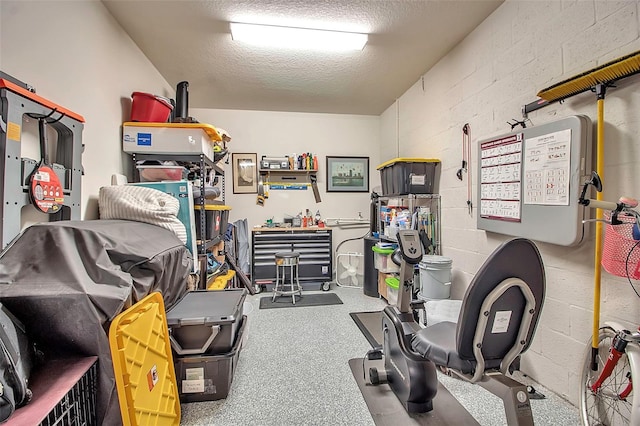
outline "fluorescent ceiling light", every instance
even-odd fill
[[[269,46],[283,47],[305,49],[338,50],[362,50],[368,39],[368,34],[311,29],[240,23],[230,23],[231,31],[233,40],[262,45]]]

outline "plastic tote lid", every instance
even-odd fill
[[[380,254],[389,255],[393,253],[395,249],[391,248],[381,248],[377,246],[373,246],[372,248],[372,252],[373,251]]]
[[[385,279],[385,283],[390,287],[394,289],[398,289],[399,287],[399,279],[395,277],[388,277]]]
[[[164,303],[161,293],[153,292],[114,318],[109,330],[109,341],[121,414],[124,425],[135,426],[151,425],[158,426],[176,426],[180,424],[181,410],[167,323]]]
[[[383,168],[391,166],[397,163],[438,163],[442,162],[438,159],[415,158],[396,158],[391,160],[390,160],[381,164],[377,166],[377,170],[383,169]]]
[[[452,264],[452,259],[444,256],[436,255],[424,255],[421,262],[420,261],[420,266],[435,265],[443,266]]]
[[[205,210],[212,210],[227,211],[232,209],[232,207],[228,205],[216,205],[206,204],[205,206]],[[203,209],[200,205],[196,204],[195,206],[194,204],[194,209],[199,210]]]

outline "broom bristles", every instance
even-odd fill
[[[537,96],[550,102],[560,100],[594,88],[597,84],[608,84],[620,79],[640,72],[640,51],[638,51],[615,60],[573,77],[553,85],[538,92]]]

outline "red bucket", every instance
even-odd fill
[[[133,92],[131,96],[132,98],[132,104],[130,121],[137,122],[166,122],[168,119],[173,107],[168,99],[158,96],[141,92]]]

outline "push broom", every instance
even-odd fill
[[[607,89],[616,81],[640,72],[640,50],[576,76],[553,85],[540,91],[537,96],[549,103],[563,100],[567,98],[586,91],[594,91],[597,98],[597,114],[596,171],[602,179],[604,175],[604,101]],[[597,370],[596,359],[598,348],[601,286],[602,235],[602,222],[597,220],[603,217],[602,209],[596,209],[596,237],[595,246],[593,320],[592,347],[592,361],[591,366],[592,370]],[[603,200],[603,192],[597,192],[596,200]]]

